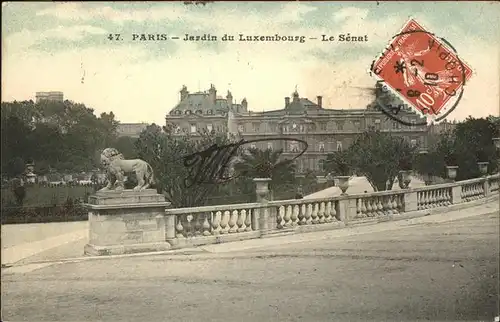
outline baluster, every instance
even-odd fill
[[[218,235],[220,234],[221,226],[220,227],[222,217],[222,213],[221,211],[217,211],[214,215],[212,212],[213,219],[212,220],[212,235]]]
[[[300,225],[304,225],[306,222],[305,215],[306,217],[306,206],[307,205],[303,204],[301,206],[300,212],[298,216],[299,220],[298,224]]]
[[[359,197],[356,201],[356,218],[360,218],[364,216],[363,215],[361,211],[361,209],[362,199],[360,198]]]
[[[293,209],[292,205],[288,205],[286,209],[286,211],[284,215],[285,221],[285,226],[288,227],[292,226],[291,220],[292,216]]]
[[[422,192],[417,192],[417,208],[418,210],[422,209]]]
[[[436,207],[437,207],[437,190],[432,190],[431,193],[431,198],[432,204],[431,204],[433,208]]]
[[[305,216],[306,225],[310,225],[312,221],[311,218],[313,209],[312,211],[312,204],[308,204],[307,206],[307,210]]]
[[[371,217],[372,215],[373,208],[372,207],[372,197],[370,197],[365,199],[365,202],[367,206],[365,207],[367,208],[366,215],[367,217]]]
[[[465,200],[466,198],[466,186],[464,186],[466,185],[462,186],[461,193],[461,199]]]
[[[319,213],[318,211],[319,222],[320,224],[325,223],[325,204],[326,203],[322,202],[321,203],[319,206]]]
[[[252,216],[252,209],[249,209],[247,214],[246,212],[246,216],[244,224],[245,224],[245,231],[252,231],[252,224],[251,220]]]
[[[325,208],[325,222],[328,223],[332,222],[331,214],[332,202],[330,201],[328,201]]]
[[[393,214],[392,209],[392,205],[391,201],[392,195],[388,195],[383,197],[384,204],[384,208],[386,215],[390,215]]]
[[[185,236],[188,237],[193,235],[193,225],[192,221],[193,219],[193,215],[190,214],[185,216],[186,219],[184,227],[185,231]]]
[[[426,190],[425,203],[425,209],[428,209],[432,207],[431,204],[432,206],[432,191],[428,190],[427,192]]]
[[[202,234],[201,228],[202,230],[202,224],[200,216],[203,214],[199,213],[195,213],[193,216],[193,229],[194,227],[193,235],[197,236]]]
[[[338,221],[336,208],[337,206],[337,201],[333,201],[332,203],[331,201],[330,213],[330,217],[332,222]]]
[[[300,212],[300,208],[299,205],[295,205],[294,207],[293,205],[293,211],[291,215],[291,222],[292,226],[297,226],[298,224],[298,222],[296,222],[300,219],[298,217]]]
[[[401,212],[402,208],[403,210],[404,195],[399,195],[397,199],[396,198],[398,212]]]
[[[224,211],[220,225],[221,226],[221,230],[220,232],[221,234],[225,234],[228,233],[228,225],[230,217],[230,211],[226,210],[227,211]]]
[[[361,213],[363,217],[366,217],[367,215],[366,198],[362,198],[360,199],[361,203]]]
[[[281,206],[279,207],[278,208],[277,224],[277,228],[280,229],[281,229],[286,226],[285,213],[285,206]]]
[[[318,222],[318,215],[319,207],[318,203],[314,203],[316,204],[312,205],[313,210],[311,214],[311,223],[313,224],[317,224]]]
[[[447,205],[451,205],[451,188],[447,188],[449,189],[446,189]]]
[[[399,197],[399,195],[393,195],[393,197],[391,201],[392,205],[392,210],[393,214],[398,214],[399,212],[397,200]]]
[[[208,219],[209,215],[211,215],[211,213],[205,213],[204,216],[204,218],[202,226],[203,233],[201,233],[205,236],[207,236],[211,235],[210,228],[211,226]]]
[[[237,210],[233,210],[230,217],[229,224],[229,233],[233,233],[237,232],[237,228],[236,223],[239,213],[239,211]]]
[[[181,216],[176,216],[177,225],[176,226],[176,236],[177,238],[181,237],[185,237],[184,234],[184,228],[181,222],[182,222]]]
[[[436,207],[438,207],[442,205],[441,197],[441,193],[442,191],[443,190],[439,189],[435,191]]]
[[[382,202],[382,197],[380,196],[378,197],[377,198],[377,215],[379,216],[383,216],[385,215],[384,210],[384,208]]]
[[[239,214],[237,222],[237,231],[239,232],[243,232],[245,231],[245,227],[246,211],[247,210],[243,209],[239,211]]]

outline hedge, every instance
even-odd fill
[[[88,211],[83,206],[77,205],[62,205],[60,206],[51,206],[29,207],[19,207],[15,206],[11,207],[2,207],[1,224],[42,223],[60,222],[81,221],[88,220]]]

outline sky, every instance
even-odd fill
[[[371,63],[411,16],[427,29],[451,43],[463,61],[475,72],[466,86],[461,102],[448,118],[461,120],[470,115],[477,117],[500,114],[500,4],[492,2],[286,2],[215,2],[204,5],[186,5],[182,2],[88,2],[48,3],[40,2],[2,2],[2,101],[34,99],[36,91],[63,91],[66,99],[83,103],[97,113],[113,111],[119,121],[126,123],[146,122],[163,124],[165,116],[179,101],[179,91],[184,84],[192,92],[208,90],[211,83],[224,98],[229,89],[238,103],[246,97],[249,109],[256,112],[284,108],[284,98],[297,89],[301,97],[308,97],[313,101],[322,94],[324,108],[346,109],[363,108],[372,100],[367,89],[376,83],[368,72]],[[220,38],[224,35],[263,35],[306,36],[305,42],[276,43],[268,42],[221,42]],[[336,36],[348,33],[355,36],[367,36],[368,42],[321,42],[321,35]],[[167,41],[140,41],[132,39],[134,34],[167,34]],[[206,34],[218,36],[220,41],[205,42],[183,41],[185,34],[196,36]],[[108,34],[120,34],[120,40],[108,40]],[[172,41],[173,35],[181,38]]]

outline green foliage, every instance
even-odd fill
[[[324,164],[325,173],[329,173],[334,176],[348,176],[352,174],[352,171],[350,163],[351,161],[350,157],[349,152],[345,151],[339,151],[328,154]]]
[[[439,169],[439,175],[445,178],[446,174],[445,165],[458,166],[457,180],[464,180],[474,178],[480,176],[477,162],[489,162],[488,172],[491,173],[497,171],[497,152],[493,142],[493,138],[498,136],[499,130],[499,119],[492,117],[475,119],[470,117],[463,122],[458,123],[454,130],[444,133],[440,138],[435,147],[431,152],[434,158],[435,168]]]
[[[190,174],[190,168],[185,166],[183,157],[194,153],[203,151],[214,144],[223,145],[233,142],[225,134],[202,133],[198,136],[175,135],[173,128],[169,127],[162,128],[158,125],[152,124],[141,133],[139,138],[136,142],[136,149],[139,157],[150,163],[154,171],[156,180],[156,187],[159,193],[164,193],[168,201],[171,202],[173,207],[190,207],[203,205],[208,196],[216,194],[217,189],[217,185],[209,183],[203,184],[187,185],[186,180]]]
[[[15,102],[1,102],[2,174],[12,178],[19,175],[20,164],[24,164],[29,160],[33,160],[35,164],[35,173],[48,173],[51,168],[60,172],[74,172],[87,171],[98,166],[98,160],[93,159],[95,152],[114,143],[116,139],[116,129],[118,124],[113,113],[103,113],[98,117],[94,115],[94,111],[84,105],[65,100],[64,102],[44,101],[36,104],[32,101]],[[16,165],[12,165],[15,159]]]
[[[254,178],[271,178],[269,186],[273,195],[273,199],[281,195],[277,192],[286,187],[293,186],[296,182],[295,176],[296,168],[295,164],[290,160],[284,159],[282,156],[283,150],[277,150],[274,151],[269,149],[264,150],[254,149],[249,149],[241,152],[239,160],[234,166],[236,179],[233,182],[244,195],[254,195],[255,191],[255,185],[253,181]]]
[[[410,146],[410,144],[403,139],[392,135],[391,134],[373,130],[369,130],[360,135],[349,148],[346,155],[354,171],[359,175],[364,175],[372,186],[375,191],[391,189],[392,185],[402,166],[411,167],[412,165],[415,152],[415,148]]]

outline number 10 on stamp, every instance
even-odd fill
[[[452,110],[457,106],[466,83],[472,75],[472,70],[467,64],[461,61],[451,45],[444,39],[440,39],[426,30],[413,19],[409,19],[399,34],[393,37],[389,45],[372,64],[370,72],[378,81],[382,81],[398,95],[401,99],[421,113],[436,118],[443,115],[448,107],[453,104]]]

